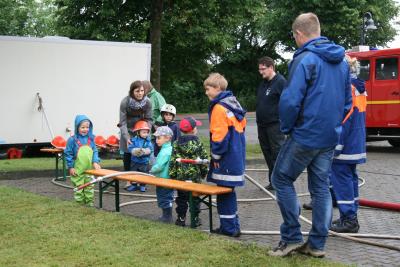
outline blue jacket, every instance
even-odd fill
[[[138,135],[134,136],[136,137],[131,138],[131,142],[133,143],[128,146],[128,152],[132,154],[132,149],[137,148],[149,148],[152,152],[148,155],[144,155],[139,157],[132,155],[131,158],[131,162],[137,163],[140,164],[148,164],[150,159],[150,157],[153,152],[153,145],[151,141],[150,137],[145,138],[145,139],[141,137]]]
[[[230,91],[222,91],[216,98],[211,101],[209,109],[210,131],[211,160],[209,173],[206,180],[223,186],[244,186],[245,154],[245,133],[246,121],[245,117],[246,111],[242,108],[240,104]],[[218,163],[219,167],[215,168],[213,163]]]
[[[156,161],[149,172],[158,177],[165,178],[170,178],[169,175],[169,168],[170,160],[172,152],[172,147],[171,142],[168,142],[163,144],[159,153],[156,158]]]
[[[289,77],[287,85],[282,94],[279,103],[279,111],[281,122],[281,131],[286,134],[290,135],[297,142],[311,148],[321,148],[334,147],[338,142],[342,127],[341,123],[347,113],[350,109],[352,105],[349,67],[344,58],[345,53],[344,48],[335,44],[324,37],[318,37],[307,42],[295,52],[293,59],[289,67]]]
[[[340,137],[339,142],[335,149],[335,156],[333,162],[337,164],[358,164],[366,162],[366,131],[365,127],[366,115],[366,94],[364,81],[352,77],[353,93],[353,103],[351,113],[345,121],[343,125],[343,130]]]
[[[93,129],[93,125],[87,116],[83,115],[76,115],[75,122],[74,135],[70,137],[67,141],[66,150],[65,148],[64,152],[68,170],[69,169],[74,167],[74,162],[76,158],[79,147],[77,140],[83,145],[88,144],[88,140],[90,137],[90,146],[93,150],[93,163],[99,163],[100,159],[98,155],[98,151],[94,141]],[[79,126],[83,120],[88,120],[90,123],[89,131],[88,135],[84,136],[80,135],[78,131]]]

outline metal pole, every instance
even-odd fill
[[[365,15],[363,15],[362,20],[361,30],[361,34],[360,45],[364,45],[365,39]]]

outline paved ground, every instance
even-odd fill
[[[368,163],[359,167],[361,176],[366,180],[366,184],[361,188],[361,197],[373,200],[395,202],[399,202],[400,182],[399,160],[400,150],[391,147],[385,142],[371,143],[368,147]],[[329,237],[327,244],[327,258],[341,262],[355,264],[361,266],[400,266],[400,252],[389,250],[345,240],[341,238]],[[239,211],[242,226],[242,230],[279,230],[281,219],[278,207],[274,201],[260,201],[251,203],[245,202],[240,202]],[[359,218],[361,226],[360,233],[370,233],[400,236],[400,217],[398,212],[362,208],[359,213]],[[0,184],[13,186],[46,196],[68,200],[72,200],[72,190],[52,184],[49,177],[42,178],[29,178],[14,180],[1,180]],[[120,208],[122,213],[152,220],[156,220],[160,212],[155,203],[136,204]],[[264,246],[275,246],[279,240],[279,236],[253,235],[241,235],[240,240],[247,242],[255,242]],[[264,193],[248,181],[246,186],[237,190],[239,199],[260,198],[268,197]],[[307,193],[305,173],[295,182],[298,193]],[[247,171],[249,175],[264,184],[265,172]],[[113,196],[106,194],[104,208],[110,210],[114,208]],[[248,164],[247,168],[266,168],[262,161],[253,161]],[[369,239],[374,241],[394,245],[400,247],[400,241],[388,240],[377,240]],[[130,201],[150,198],[123,196],[121,200],[122,203]],[[202,215],[203,224],[202,229],[208,229],[208,220],[205,211]],[[304,216],[311,219],[311,211],[303,211]],[[146,194],[155,194],[155,189],[151,186]],[[302,225],[303,231],[309,231],[309,226],[304,223]],[[309,202],[309,197],[301,197],[300,202]],[[337,210],[334,210],[334,218],[337,218]],[[213,224],[218,226],[218,221]],[[218,218],[215,213],[214,219]]]

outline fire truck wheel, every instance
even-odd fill
[[[389,144],[393,146],[394,147],[400,147],[400,140],[388,140]]]

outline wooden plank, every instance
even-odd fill
[[[40,151],[43,152],[56,154],[57,153],[61,153],[65,150],[58,148],[41,148]]]
[[[122,180],[140,183],[145,184],[149,184],[162,187],[179,190],[192,192],[198,195],[215,195],[224,194],[232,192],[231,188],[213,185],[193,183],[171,179],[167,179],[163,178],[146,176],[137,174],[127,174],[125,175],[119,175],[112,178],[115,179]],[[91,175],[98,176],[103,176],[115,173],[117,173],[117,171],[105,169],[93,170],[95,169],[86,171],[86,173]]]

